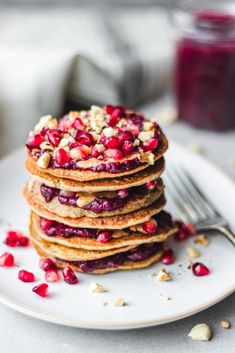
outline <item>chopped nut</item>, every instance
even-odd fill
[[[201,255],[199,251],[197,249],[192,247],[188,247],[186,250],[187,254],[191,257],[195,258],[200,256]]]
[[[230,322],[227,320],[222,320],[221,322],[221,326],[226,329],[229,329],[231,326]]]
[[[106,292],[106,290],[102,285],[98,283],[93,282],[91,283],[89,288],[91,292],[97,293],[101,293]]]
[[[88,193],[83,193],[83,195],[79,194],[78,193],[78,198],[76,202],[76,203],[78,207],[83,207],[89,204],[95,200],[97,198],[93,195]]]
[[[167,282],[165,281],[170,281],[171,279],[171,278],[168,272],[163,268],[162,268],[158,274],[156,278],[158,281]]]
[[[103,129],[103,134],[106,135],[104,136],[108,138],[109,137],[115,136],[117,134],[117,130],[116,132],[112,127],[108,127],[108,128]]]
[[[148,140],[154,136],[154,131],[141,131],[138,136],[139,137],[137,138],[143,142],[147,141]]]
[[[98,112],[96,111],[100,112],[105,113],[104,109],[98,106],[94,105],[91,106],[91,111]]]
[[[40,131],[44,128],[55,129],[58,127],[58,123],[56,119],[51,115],[45,115],[47,116],[42,116],[39,121],[36,125],[34,129],[34,132],[37,133],[42,132]]]
[[[54,148],[49,142],[45,141],[40,144],[40,149],[45,150],[52,150],[53,152]]]
[[[207,246],[209,242],[209,239],[203,234],[201,234],[197,236],[194,241],[195,243],[205,246]]]
[[[144,122],[143,127],[145,131],[150,131],[153,127],[153,123],[149,121],[150,122]]]
[[[140,140],[139,139],[135,139],[133,143],[134,147],[138,147],[140,144]]]
[[[148,156],[148,161],[150,165],[154,165],[155,161],[155,157],[153,153],[150,153]]]
[[[210,340],[212,335],[210,327],[206,324],[205,323],[201,323],[196,325],[191,329],[191,330],[188,335],[190,337],[194,340],[204,341],[208,341]]]
[[[113,306],[117,307],[121,307],[125,305],[124,299],[123,298],[119,298],[116,300],[115,301],[113,304]]]
[[[71,143],[75,142],[75,139],[71,136],[67,137],[62,138],[59,144],[59,147],[62,148],[67,147],[69,143]]]
[[[46,169],[48,166],[50,162],[50,159],[51,157],[49,153],[44,153],[37,161],[37,165],[41,168]]]
[[[69,117],[73,119],[71,120],[74,120],[79,117],[80,113],[79,115],[79,111],[70,111],[69,113]]]
[[[95,145],[98,152],[103,152],[104,148],[103,144],[97,144]]]

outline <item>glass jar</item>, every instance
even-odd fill
[[[217,130],[221,131],[235,128],[235,3],[230,1],[209,1],[187,1],[181,2],[179,8],[172,14],[172,20],[177,32],[175,67],[175,94],[179,118],[187,122],[196,127]]]

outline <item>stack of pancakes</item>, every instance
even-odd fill
[[[31,178],[24,189],[24,195],[31,209],[30,226],[30,235],[36,250],[40,256],[52,259],[58,267],[71,266],[74,270],[91,273],[104,273],[122,269],[126,270],[146,267],[158,261],[163,254],[163,242],[177,230],[170,215],[163,210],[165,203],[163,182],[160,177],[164,170],[164,153],[168,147],[167,139],[158,125],[145,119],[142,114],[125,110],[121,107],[108,106],[101,108],[94,106],[89,111],[71,112],[58,121],[51,116],[42,117],[26,143],[28,153],[25,165]]]

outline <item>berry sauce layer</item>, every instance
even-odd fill
[[[30,156],[36,160],[39,167],[44,169],[51,168],[58,168],[72,170],[89,170],[97,172],[120,173],[134,169],[143,163],[154,164],[154,157],[162,143],[161,138],[160,129],[157,123],[147,120],[142,114],[135,112],[131,112],[120,106],[105,105],[104,109],[93,105],[89,111],[73,111],[58,120],[50,115],[41,117],[33,132],[32,131],[26,144]]]

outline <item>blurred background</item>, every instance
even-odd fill
[[[0,158],[24,143],[28,133],[40,116],[47,114],[53,114],[59,117],[66,111],[89,107],[92,104],[102,105],[107,104],[122,105],[143,111],[149,118],[158,117],[170,137],[183,143],[198,153],[204,153],[227,171],[231,175],[235,176],[235,95],[235,17],[218,16],[210,18],[208,12],[195,21],[194,12],[194,5],[205,8],[206,1],[187,1],[186,15],[177,17],[178,11],[183,9],[182,1],[164,0],[69,0],[65,1],[61,0],[0,0]],[[212,10],[227,1],[211,1],[208,9]]]

